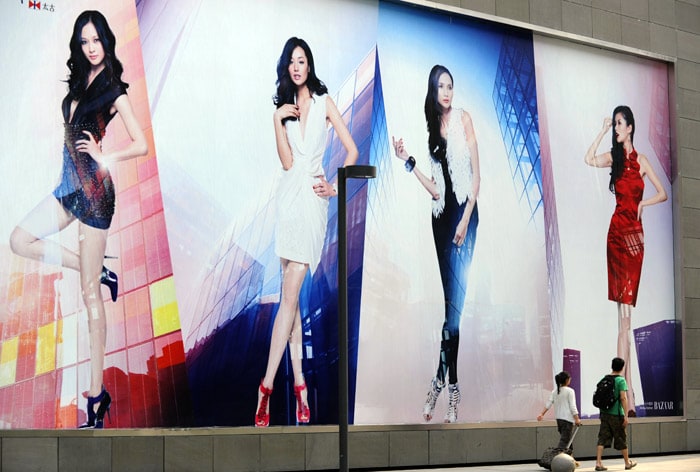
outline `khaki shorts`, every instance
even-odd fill
[[[600,413],[600,427],[598,437],[598,445],[607,448],[614,446],[614,449],[619,450],[627,449],[626,438],[626,429],[623,425],[624,416],[611,415],[604,413]]]

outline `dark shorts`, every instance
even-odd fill
[[[622,450],[627,449],[626,438],[626,429],[623,425],[624,416],[611,415],[604,413],[600,413],[600,427],[598,437],[598,445],[607,448],[612,446],[617,450]]]

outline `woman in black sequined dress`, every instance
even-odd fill
[[[76,19],[69,45],[71,54],[68,60],[68,93],[62,104],[65,132],[61,178],[57,188],[24,217],[11,234],[10,247],[17,255],[41,261],[59,264],[67,268],[79,271],[82,296],[87,311],[90,343],[91,379],[88,395],[87,421],[82,427],[102,428],[104,415],[109,409],[111,398],[103,385],[103,374],[106,339],[106,317],[100,284],[105,284],[109,289],[112,300],[116,301],[118,290],[117,275],[103,266],[108,233],[115,207],[115,191],[109,168],[115,162],[145,155],[148,151],[147,141],[132,109],[126,90],[128,86],[121,78],[123,68],[115,53],[115,37],[103,15],[97,11],[84,11]],[[101,144],[108,124],[117,113],[121,117],[131,142],[122,149],[103,151]],[[79,248],[76,252],[46,238],[78,220]]]

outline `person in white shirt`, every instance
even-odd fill
[[[552,391],[543,411],[537,418],[538,421],[542,421],[543,417],[550,408],[554,407],[558,430],[560,435],[560,439],[557,447],[565,450],[572,436],[574,425],[580,426],[581,422],[575,399],[575,392],[569,385],[571,381],[571,377],[568,372],[562,371],[555,376],[556,388]]]

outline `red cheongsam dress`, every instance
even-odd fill
[[[644,182],[639,171],[640,167],[636,150],[625,157],[624,168],[621,176],[615,184],[616,207],[611,219],[607,239],[608,296],[609,300],[634,306],[636,305],[637,296],[644,253],[644,238],[642,222],[637,219],[638,205],[642,198],[644,189]]]

